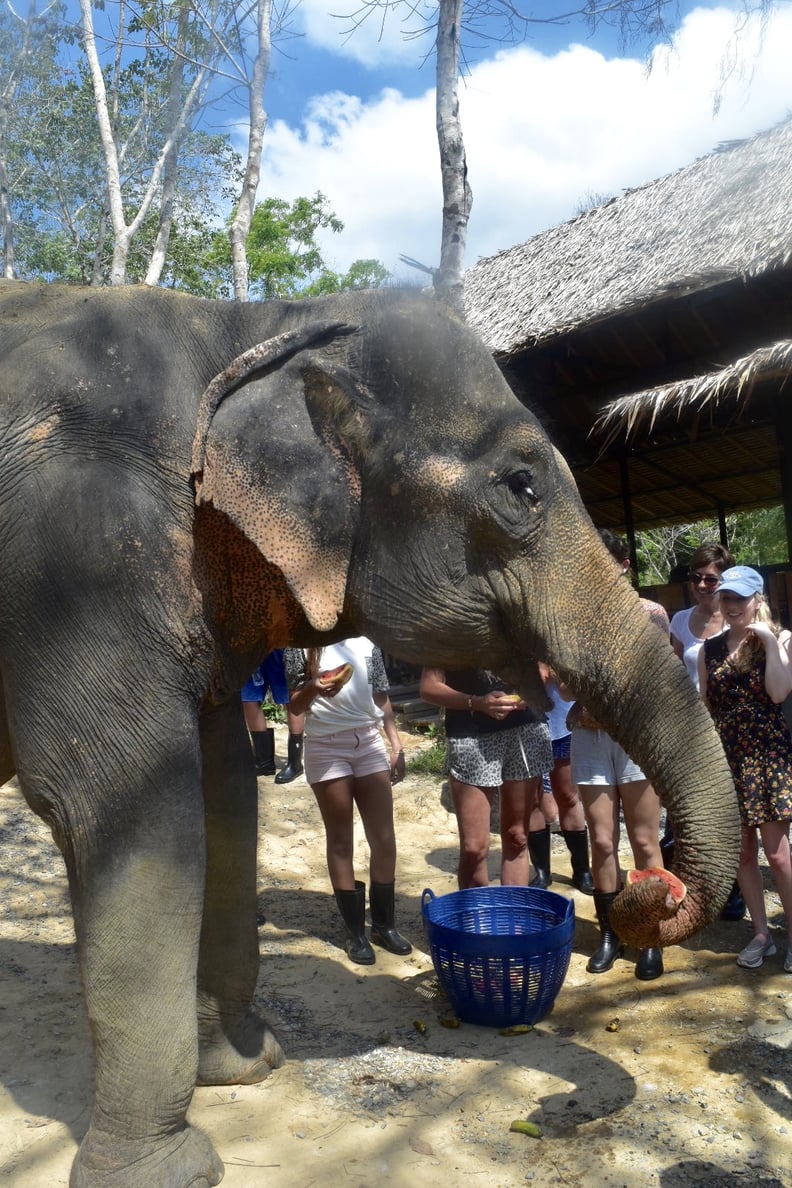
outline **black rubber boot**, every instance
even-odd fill
[[[589,960],[586,967],[588,972],[597,974],[605,972],[612,967],[617,957],[623,954],[623,946],[618,936],[610,925],[610,909],[612,904],[619,892],[602,892],[595,889],[593,893],[595,909],[600,928],[600,947]]]
[[[408,955],[412,950],[412,945],[395,930],[395,904],[394,883],[385,884],[371,883],[369,897],[372,924],[371,929],[371,940],[392,953],[399,955]]]
[[[369,965],[374,963],[376,959],[375,954],[365,934],[365,884],[360,881],[355,881],[355,891],[335,890],[335,898],[346,929],[345,949],[348,957],[353,963]]]
[[[303,773],[302,755],[303,747],[303,735],[290,732],[288,738],[287,763],[276,776],[275,783],[281,784],[290,782]]]
[[[735,881],[731,890],[728,898],[721,912],[721,919],[728,921],[738,921],[743,919],[746,914],[746,905],[741,893],[738,883]]]
[[[663,956],[661,948],[649,948],[640,950],[638,960],[635,967],[635,975],[638,979],[647,981],[659,978],[664,972]]]
[[[552,878],[550,866],[550,855],[551,835],[549,825],[545,829],[528,832],[528,846],[530,858],[534,868],[534,873],[530,880],[530,886],[541,888],[547,888],[552,882]]]
[[[274,775],[276,770],[274,744],[274,731],[271,727],[263,731],[252,731],[251,736],[255,760],[256,775]]]
[[[594,885],[590,867],[588,835],[588,829],[579,830],[571,831],[563,830],[563,836],[570,855],[572,872],[572,880],[574,887],[586,895],[594,895]]]

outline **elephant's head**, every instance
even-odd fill
[[[618,909],[624,939],[643,947],[681,941],[711,919],[724,900],[736,869],[739,825],[731,777],[716,734],[686,672],[603,546],[583,506],[569,471],[535,418],[517,401],[482,343],[431,300],[392,294],[365,294],[292,312],[291,341],[272,348],[264,371],[221,381],[207,397],[195,464],[198,500],[212,500],[279,567],[315,632],[326,638],[365,632],[387,650],[414,663],[451,668],[478,663],[511,678],[534,704],[545,704],[536,661],[548,662],[650,776],[674,818],[677,873],[689,890],[680,907],[667,906],[662,887],[648,882],[624,892]]]

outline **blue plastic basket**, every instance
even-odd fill
[[[437,897],[427,888],[422,895],[423,919],[434,967],[442,987],[460,1019],[480,1025],[497,1027],[536,1023],[549,1012],[565,978],[570,959],[575,923],[573,900],[547,890],[520,886],[490,886],[463,890]]]

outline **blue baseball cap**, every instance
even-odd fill
[[[717,589],[719,594],[725,591],[733,592],[741,597],[746,598],[757,595],[762,595],[764,590],[764,583],[761,575],[751,567],[738,565],[724,570],[721,576],[721,580]]]

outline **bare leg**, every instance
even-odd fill
[[[257,702],[243,701],[242,703],[244,714],[244,718],[247,728],[251,733],[265,731],[269,725],[268,721],[261,708],[261,703]]]
[[[740,888],[751,918],[754,935],[766,941],[768,937],[768,924],[765,907],[763,883],[758,860],[759,845],[756,828],[743,825],[741,831],[741,847],[737,877]]]
[[[538,802],[542,795],[540,779],[532,779],[520,781],[504,781],[500,795],[500,824],[502,853],[501,870],[501,884],[528,886],[530,872],[530,860],[528,850],[528,833],[531,826],[531,819],[537,812],[541,820],[540,829],[545,828],[545,820]]]
[[[560,816],[559,807],[555,797],[554,792],[546,792],[543,787],[541,801],[541,810],[545,820],[546,824],[559,826],[560,821]]]
[[[303,734],[305,719],[305,714],[294,714],[287,704],[286,710],[287,714],[287,723],[289,733],[299,735]]]
[[[619,826],[619,797],[616,787],[608,785],[580,785],[579,789],[590,834],[592,875],[597,892],[616,892],[620,886],[620,874],[618,858]]]
[[[484,788],[462,783],[450,775],[449,779],[456,813],[460,847],[458,871],[458,884],[461,889],[474,886],[488,886],[488,858],[490,843],[490,814],[495,788]]]
[[[622,785],[619,790],[624,813],[625,823],[633,854],[636,870],[642,870],[663,866],[662,855],[659,844],[661,807],[660,800],[649,781],[641,780]]]
[[[354,781],[350,775],[341,778],[318,782],[312,786],[325,825],[327,866],[334,890],[355,891],[355,878],[353,860],[353,793]]]
[[[786,918],[788,934],[788,944],[792,944],[792,860],[789,843],[789,821],[774,821],[761,824],[759,830],[764,850],[773,874],[774,881]]]
[[[393,816],[393,803],[389,770],[385,770],[355,779],[353,795],[359,810],[370,852],[370,883],[387,884],[394,882],[396,863],[396,845]]]
[[[550,780],[558,810],[560,822],[562,830],[571,831],[579,831],[585,828],[585,814],[578,793],[577,787],[572,780],[571,771],[571,764],[569,759],[557,759],[550,774]]]

